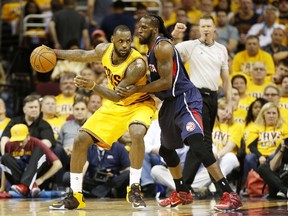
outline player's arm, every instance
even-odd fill
[[[109,89],[103,86],[97,85],[94,81],[86,79],[80,76],[77,76],[74,80],[76,86],[80,88],[89,89],[87,90],[92,90],[97,94],[112,101],[117,102],[125,98],[125,96],[123,97],[116,93],[116,91]],[[138,80],[144,76],[145,76],[146,72],[146,68],[145,63],[143,59],[137,59],[132,63],[128,66],[127,70],[126,70],[124,79],[118,84],[118,86],[124,88],[130,85],[132,85],[136,84]]]
[[[84,50],[80,49],[70,50],[59,50],[55,49],[54,51],[58,59],[66,59],[71,61],[84,62],[90,62],[101,61],[103,55],[109,45],[109,43],[102,43],[98,45],[97,45],[94,50]]]
[[[139,92],[151,92],[149,93],[155,92],[159,92],[165,90],[170,89],[172,85],[172,80],[173,60],[174,50],[172,46],[169,42],[163,41],[162,40],[155,48],[155,56],[157,60],[157,70],[159,74],[160,78],[144,86],[139,86],[138,89]]]
[[[126,95],[127,94],[126,90],[128,89],[128,93],[131,88],[131,90],[130,94],[133,92],[150,92],[150,93],[163,91],[164,90],[170,89],[172,85],[172,79],[173,59],[174,49],[170,43],[165,41],[162,41],[156,46],[154,50],[157,61],[157,70],[159,74],[160,78],[146,85],[140,86],[130,86],[126,88],[123,93],[119,88],[119,92],[122,96],[122,94]]]

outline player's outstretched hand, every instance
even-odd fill
[[[95,82],[92,80],[85,78],[81,76],[76,76],[74,79],[74,83],[76,87],[84,89],[91,90],[95,87]]]
[[[133,85],[132,85],[125,87],[120,87],[118,85],[115,89],[116,93],[120,96],[125,98],[137,92],[137,86]]]

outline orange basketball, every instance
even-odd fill
[[[39,46],[33,50],[30,56],[30,63],[33,69],[38,72],[45,73],[50,71],[55,67],[57,58],[55,52],[51,49],[49,47],[43,46]]]

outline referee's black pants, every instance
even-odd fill
[[[200,92],[202,96],[203,101],[202,114],[202,119],[204,131],[204,144],[207,148],[213,155],[212,148],[212,132],[217,113],[217,92],[211,92],[199,89]],[[201,162],[198,158],[194,153],[193,149],[190,147],[187,153],[184,165],[183,172],[183,179],[185,183],[189,188],[193,182],[197,172],[201,164]]]

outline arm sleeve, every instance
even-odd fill
[[[258,159],[262,156],[260,152],[259,152],[257,148],[258,138],[257,138],[248,146],[250,150],[250,151],[256,155]]]

